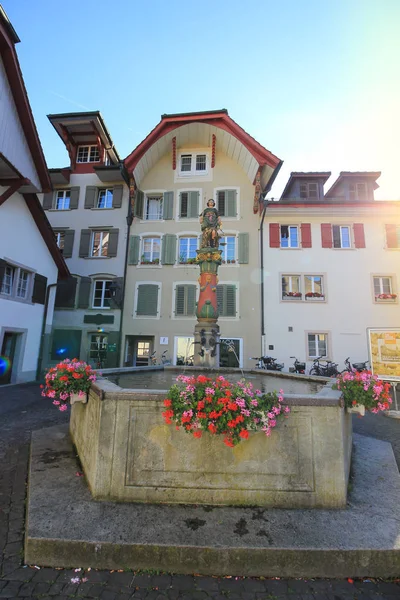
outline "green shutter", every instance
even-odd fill
[[[90,229],[84,229],[82,230],[81,231],[81,235],[79,251],[79,257],[88,257],[90,252],[90,247],[91,235],[92,233]]]
[[[67,279],[57,282],[55,305],[56,308],[75,308],[75,300],[77,283],[77,279],[75,277],[71,277]]]
[[[163,219],[166,220],[171,220],[173,217],[173,211],[174,193],[173,191],[169,191],[164,193],[163,204]]]
[[[32,302],[44,305],[46,296],[47,284],[47,278],[44,276],[36,273],[34,277],[34,282],[32,298]]]
[[[188,285],[186,286],[187,290],[187,316],[194,316],[195,314],[196,292],[196,286],[194,285]]]
[[[109,331],[107,334],[107,347],[105,364],[105,368],[115,368],[119,366],[117,363],[119,346],[120,344],[120,337],[118,331]]]
[[[113,200],[112,204],[113,208],[120,208],[122,204],[123,188],[122,184],[117,186],[114,186],[113,191]]]
[[[199,192],[197,191],[191,191],[189,192],[188,193],[188,218],[198,218],[199,216]]]
[[[239,233],[238,238],[238,262],[241,264],[248,264],[249,260],[249,233]]]
[[[176,260],[176,242],[177,244],[176,236],[172,234],[165,234],[162,239],[161,263],[167,265],[171,265],[175,264]]]
[[[175,316],[195,316],[195,310],[196,286],[188,284],[189,285],[177,285],[175,295]]]
[[[175,297],[175,315],[178,316],[184,316],[185,314],[185,290],[186,286],[182,285],[178,285],[176,286]]]
[[[128,264],[131,265],[137,265],[139,260],[140,238],[140,236],[136,235],[132,236],[130,236],[129,255],[128,260]]]
[[[81,187],[71,187],[70,190],[70,201],[69,208],[72,209],[78,209],[79,200],[80,188]]]
[[[107,254],[108,257],[117,257],[118,241],[119,233],[119,229],[115,228],[114,228],[109,231],[109,240]]]
[[[143,219],[144,201],[144,194],[141,190],[137,190],[135,195],[133,211],[133,215],[138,218]]]
[[[85,309],[89,307],[90,303],[90,297],[91,287],[92,281],[90,277],[81,277],[80,280],[78,299],[77,307]]]
[[[43,208],[44,210],[48,210],[53,208],[53,202],[54,192],[47,192],[49,193],[45,193],[43,197]]]
[[[222,317],[236,317],[236,286],[228,284],[222,284],[217,286],[217,299],[219,315]]]
[[[97,198],[98,188],[95,186],[87,186],[86,188],[85,199],[84,208],[86,209],[90,209],[95,207],[96,202]]]
[[[157,284],[140,284],[138,287],[136,314],[138,316],[157,316],[158,296],[158,290],[159,288]]]
[[[64,247],[62,253],[64,257],[64,258],[68,258],[72,257],[73,248],[75,231],[73,230],[66,230],[64,233]]]
[[[236,199],[237,195],[237,191],[235,190],[226,190],[225,193],[225,217],[236,217],[237,215],[237,203]]]

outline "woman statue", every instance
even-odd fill
[[[213,199],[209,199],[206,207],[200,216],[200,221],[202,233],[201,248],[209,247],[214,248],[219,248],[219,239],[222,234],[221,226],[222,224],[217,210],[215,207],[215,203]]]

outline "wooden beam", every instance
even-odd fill
[[[14,181],[14,183],[1,195],[0,196],[0,206],[10,197],[16,192],[23,186],[25,185],[29,185],[31,183],[29,179],[21,179]]]

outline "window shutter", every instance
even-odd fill
[[[133,215],[138,218],[143,219],[144,201],[144,194],[141,190],[137,190],[135,195],[133,211]]]
[[[188,193],[188,218],[198,218],[199,214],[199,192],[197,191],[192,191]]]
[[[81,229],[81,234],[79,252],[79,257],[88,257],[90,252],[90,247],[91,235],[92,233],[90,229],[83,229],[82,231]]]
[[[397,236],[397,226],[393,224],[387,224],[385,225],[386,235],[386,242],[387,248],[396,248],[398,247]]]
[[[122,277],[118,277],[114,279],[113,278],[112,282],[114,289],[110,299],[110,308],[121,308],[123,299],[123,281],[124,281]]]
[[[116,351],[110,352],[107,347],[106,361],[105,368],[115,368],[119,366],[117,363],[118,353],[118,347],[120,343],[119,331],[110,331],[107,335],[107,345],[108,347],[112,346],[116,346]]]
[[[176,242],[177,244],[176,236],[172,234],[165,234],[162,239],[161,263],[167,265],[171,265],[175,264],[176,260]]]
[[[75,299],[77,283],[77,278],[72,277],[66,280],[62,280],[57,283],[55,303],[55,308],[75,308]]]
[[[163,204],[163,219],[166,220],[171,220],[173,217],[173,207],[174,195],[173,191],[169,191],[164,193]]]
[[[364,248],[366,247],[365,240],[364,225],[360,223],[354,223],[353,227],[354,233],[355,248]]]
[[[236,286],[229,284],[223,284],[217,286],[217,299],[219,315],[222,317],[236,317]]]
[[[54,192],[47,192],[49,193],[45,193],[43,197],[43,208],[44,210],[48,210],[53,208],[53,202]]]
[[[39,274],[35,274],[34,279],[33,291],[32,298],[32,303],[45,304],[46,293],[47,287],[47,278],[44,276]]]
[[[279,223],[270,223],[269,225],[269,229],[270,247],[273,248],[279,248],[280,246],[280,228]]]
[[[225,217],[236,217],[237,215],[237,201],[236,203],[237,191],[235,190],[226,190],[225,193]]]
[[[194,285],[188,285],[187,288],[187,315],[189,316],[193,316],[195,315],[196,295],[196,286]]]
[[[321,237],[322,247],[325,248],[332,248],[332,228],[331,224],[323,223],[321,225]]]
[[[66,230],[64,233],[64,247],[62,252],[64,257],[64,258],[68,258],[72,257],[73,248],[75,231],[73,230]]]
[[[249,233],[239,233],[238,238],[238,260],[239,264],[248,264],[249,260]]]
[[[225,191],[222,191],[222,190],[218,192],[217,199],[217,209],[220,215],[221,216],[225,216]]]
[[[7,265],[6,261],[5,261],[2,259],[0,259],[0,289],[3,282],[4,277],[5,269]]]
[[[86,189],[84,208],[89,209],[94,208],[97,197],[98,189],[96,186],[87,186]]]
[[[90,297],[91,287],[92,281],[90,277],[81,277],[80,280],[77,308],[81,308],[86,309],[90,306]]]
[[[112,204],[113,208],[120,208],[122,204],[123,188],[122,184],[117,186],[114,186],[113,191],[113,199]]]
[[[107,255],[109,257],[117,257],[118,241],[119,233],[119,229],[115,228],[114,228],[109,231],[109,239]]]
[[[70,188],[70,201],[69,208],[72,209],[78,209],[80,191],[80,187],[75,186]]]
[[[158,291],[159,287],[155,284],[140,284],[138,287],[138,291],[136,313],[137,316],[157,316],[158,295]]]
[[[305,248],[311,248],[312,246],[311,229],[311,224],[307,223],[302,223],[301,226],[301,239],[302,247]]]
[[[186,286],[182,285],[178,285],[176,286],[175,295],[175,315],[178,316],[184,316],[185,314],[185,290]]]
[[[195,314],[196,285],[177,285],[175,295],[175,316],[194,316]]]
[[[136,236],[130,236],[129,255],[128,260],[128,264],[131,265],[137,265],[139,260],[140,237],[141,236],[134,235]]]

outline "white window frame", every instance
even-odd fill
[[[243,342],[243,338],[235,337],[221,337],[220,341],[221,343],[225,340],[239,341],[239,357],[238,355],[239,361],[239,368],[243,368],[243,348],[244,344]]]
[[[218,208],[218,194],[220,191],[231,190],[236,190],[236,211],[237,213],[235,217],[231,217],[221,216],[224,222],[229,221],[240,220],[240,187],[234,186],[221,186],[214,188],[213,197],[215,204],[215,208],[219,209]],[[204,206],[202,210],[206,209],[207,200]]]
[[[179,335],[175,335],[174,338],[173,360],[173,364],[176,365],[177,361],[178,342],[178,338],[186,338],[188,341],[187,342],[186,355],[184,355],[184,361],[186,361],[189,357],[194,355],[196,346],[194,345],[194,339],[195,339],[193,334],[186,335],[182,334]],[[193,340],[193,342],[191,342],[188,340]]]
[[[15,280],[15,276],[16,270],[14,266],[7,264],[4,272],[3,279],[0,283],[0,294],[10,297],[13,295],[14,286]],[[3,289],[6,285],[9,291],[4,291]],[[9,279],[8,283],[4,282],[7,276]],[[7,274],[7,270],[9,270],[9,274]]]
[[[299,197],[303,199],[319,199],[319,186],[318,182],[304,181],[300,181],[299,190]],[[316,195],[314,196],[313,197],[310,193],[310,186],[316,186]],[[306,196],[302,196],[302,192],[301,190],[302,186],[306,186]]]
[[[94,230],[91,232],[90,249],[90,258],[107,258],[108,256],[108,248],[109,240],[108,238],[107,247],[107,254],[103,255],[101,252],[99,255],[95,255],[94,252],[94,248],[95,238],[96,234],[100,234],[100,239],[99,248],[102,248],[103,240],[105,236],[110,234],[110,230]]]
[[[352,233],[353,229],[351,225],[347,224],[332,224],[332,249],[337,250],[349,250],[353,248],[353,244]],[[340,231],[340,247],[335,247],[334,244],[334,239],[333,228],[335,227],[339,227]],[[343,236],[342,229],[346,227],[349,231],[349,246],[343,246]]]
[[[67,190],[56,190],[55,195],[55,210],[70,210],[70,190],[65,189]],[[58,205],[58,201],[61,200],[61,206],[59,209]],[[59,199],[59,195],[63,195],[60,197]],[[64,205],[69,204],[66,206]]]
[[[113,188],[99,188],[98,191],[97,195],[96,208],[98,209],[105,210],[113,208]],[[101,196],[104,192],[105,196],[105,204],[104,206],[100,206],[101,200]],[[107,206],[107,195],[111,193],[111,206]]]
[[[318,302],[325,301],[326,297],[325,281],[325,277],[323,273],[314,274],[306,272],[302,275],[303,281],[303,287],[304,291],[303,296],[305,301],[310,302]],[[311,293],[321,293],[321,297],[307,297],[306,294],[310,292],[306,292],[306,278],[312,278]],[[314,278],[319,277],[321,278],[321,292],[315,291],[315,283]]]
[[[279,227],[280,244],[280,248],[285,250],[296,249],[301,249],[301,236],[300,238],[301,233],[301,229],[299,225],[295,224],[280,224]],[[290,228],[296,228],[297,230],[297,246],[292,246],[290,242]],[[288,246],[282,246],[282,233],[281,231],[282,227],[288,227]]]
[[[306,340],[306,352],[307,360],[312,361],[320,356],[324,360],[329,360],[331,355],[330,347],[331,333],[330,331],[317,331],[314,330],[305,332]],[[326,337],[326,355],[322,355],[317,352],[315,356],[311,356],[309,352],[309,335],[319,336],[324,334]],[[316,350],[318,350],[318,343],[316,339]]]
[[[77,151],[76,160],[77,164],[81,164],[96,163],[101,162],[101,155],[98,146],[95,144],[87,145],[89,144],[80,144],[77,149]],[[88,160],[79,160],[79,154],[80,150],[85,148],[89,149],[88,150],[88,152],[87,156]],[[98,160],[91,160],[91,152],[93,148],[95,148],[99,157]]]
[[[209,151],[200,149],[189,149],[185,151],[183,150],[178,153],[178,175],[183,178],[190,177],[200,177],[208,175],[210,168],[210,155]],[[191,159],[191,167],[190,171],[182,171],[182,158],[190,155]],[[197,156],[206,156],[206,168],[203,170],[197,170],[196,166],[197,164]]]
[[[181,262],[180,245],[181,239],[188,239],[186,238],[196,239],[196,250],[200,249],[199,248],[199,236],[197,232],[185,233],[187,232],[179,232],[177,239],[177,254],[176,263],[181,267],[186,267],[192,265],[196,266],[196,262],[187,263],[189,262]],[[195,257],[197,257],[197,252]],[[185,260],[189,260],[188,258]]]
[[[2,291],[3,284],[6,273],[4,273],[3,279],[0,283],[0,299],[6,299],[23,303],[32,303],[32,296],[35,271],[24,265],[10,261],[6,258],[4,258],[6,265],[6,269],[8,268],[12,270],[12,279],[10,293]],[[25,274],[27,275],[24,295],[19,295],[18,291],[20,289],[21,274]]]
[[[158,222],[163,221],[163,209],[164,193],[159,191],[148,191],[144,192],[143,213],[143,217],[142,221],[147,222]],[[149,204],[149,200],[159,199],[158,218],[152,219],[147,218]]]
[[[282,302],[286,302],[290,301],[291,302],[296,301],[300,302],[303,300],[302,285],[302,275],[299,273],[281,273],[280,276],[280,298]],[[298,284],[300,296],[283,296],[283,277],[289,278],[288,286],[289,288],[288,293],[297,293],[292,288],[296,286],[293,286],[292,278],[298,278]]]
[[[153,266],[157,267],[161,266],[162,239],[161,235],[157,232],[158,233],[147,233],[141,235],[140,244],[140,254],[138,266],[144,267]],[[145,240],[149,239],[153,240],[158,239],[159,241],[159,255],[158,262],[152,262],[156,260],[152,257],[154,252],[153,247],[151,252],[152,260],[146,263],[143,258],[144,254],[144,246]]]
[[[94,361],[98,360],[100,351],[107,352],[108,342],[108,334],[99,332],[93,332],[89,333],[90,338],[89,345],[89,361],[96,362]],[[92,348],[92,344],[97,342],[93,342],[92,339],[95,337],[100,338],[100,345],[96,348]],[[94,353],[97,352],[97,356],[92,356],[92,353]]]
[[[160,320],[161,314],[161,308],[162,286],[162,282],[151,280],[136,281],[135,285],[134,298],[133,311],[132,318],[135,320],[142,320],[146,319],[155,320]],[[157,304],[157,315],[153,316],[145,315],[136,315],[138,296],[139,286],[144,284],[157,285],[159,289],[158,291]]]
[[[104,301],[106,300],[105,295],[106,289],[106,285],[107,283],[111,283],[113,281],[110,279],[96,279],[94,281],[92,299],[92,309],[110,310],[111,306],[105,306]],[[101,298],[101,302],[100,306],[95,305],[96,287],[98,283],[102,283]],[[111,300],[111,296],[110,294],[110,298]]]
[[[391,273],[389,274],[375,273],[371,275],[373,299],[375,304],[390,303],[398,303],[398,299],[396,281],[396,275]],[[390,292],[383,292],[383,279],[389,279],[390,288]],[[377,296],[375,289],[375,280],[377,279],[381,280],[379,281],[380,291]],[[380,294],[385,295],[394,295],[394,298],[379,298]]]
[[[366,201],[368,198],[368,186],[366,182],[351,182],[349,185],[349,199],[358,201],[362,200]],[[362,186],[364,190],[364,196],[365,197],[361,198],[359,192],[359,188]]]
[[[171,319],[180,321],[185,320],[192,320],[197,317],[193,316],[176,315],[175,309],[176,301],[176,290],[177,286],[182,285],[194,285],[196,288],[196,297],[198,302],[199,294],[199,286],[198,282],[191,280],[193,281],[184,280],[186,281],[173,281],[172,298]]]
[[[230,322],[235,321],[240,321],[240,282],[237,280],[224,280],[222,281],[218,281],[218,285],[234,285],[236,288],[236,296],[235,300],[236,308],[236,317],[228,316],[219,316],[217,321],[226,321]]]
[[[222,266],[238,266],[238,233],[234,232],[224,231],[224,235],[220,239],[220,244],[219,248],[222,252],[221,253]],[[225,238],[229,238],[235,238],[234,253],[234,259],[229,259],[226,257],[227,253],[227,246],[221,246],[221,244]],[[228,263],[227,260],[233,260],[233,262]]]
[[[55,235],[57,247],[58,247],[61,253],[63,252],[65,243],[65,231],[54,231]],[[62,247],[61,244],[61,240],[62,242]]]

